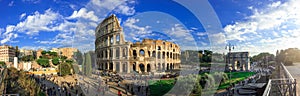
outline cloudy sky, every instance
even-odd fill
[[[295,47],[300,48],[300,7],[296,4],[300,4],[300,0],[286,0],[282,1],[276,0],[213,0],[191,1],[187,2],[183,0],[139,0],[137,1],[125,0],[37,0],[0,0],[0,9],[1,13],[0,24],[0,43],[16,46],[27,49],[39,49],[37,48],[49,49],[55,47],[75,47],[83,51],[90,50],[94,50],[95,30],[96,26],[106,17],[115,13],[119,20],[124,32],[126,40],[132,42],[138,42],[145,38],[158,39],[171,41],[180,45],[182,50],[191,49],[199,49],[197,50],[209,49],[221,53],[226,52],[225,47],[228,43],[235,45],[235,51],[248,51],[253,55],[262,52],[267,52],[274,53],[279,49],[283,49]]]

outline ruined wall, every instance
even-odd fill
[[[98,25],[95,31],[96,38],[95,43],[95,51],[97,55],[97,61],[98,69],[103,70],[108,70],[115,71],[121,73],[140,72],[138,73],[145,72],[154,72],[174,69],[178,69],[180,66],[180,47],[173,43],[161,40],[157,40],[145,39],[141,42],[132,43],[130,42],[125,42],[123,32],[121,27],[116,16],[115,15],[111,15]]]

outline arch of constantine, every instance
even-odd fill
[[[227,57],[229,57],[229,59],[227,59],[227,65],[229,62],[230,66],[228,66],[227,70],[230,70],[228,69],[235,71],[249,71],[250,69],[250,65],[249,52],[232,52],[229,54],[227,54]]]
[[[124,34],[117,18],[115,15],[112,15],[102,21],[97,27],[95,31],[96,38],[95,42],[95,46],[96,60],[98,69],[103,70],[109,70],[121,73],[125,73],[136,72],[140,73],[145,72],[157,72],[176,69],[179,69],[180,65],[180,47],[174,43],[162,40],[145,39],[140,42],[133,43],[131,42],[125,42]]]

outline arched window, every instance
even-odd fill
[[[104,57],[108,58],[109,51],[107,49],[105,54],[106,56]]]
[[[123,48],[123,57],[127,57],[127,48],[125,48],[127,47]]]
[[[152,57],[156,57],[156,52],[154,50],[152,53]]]
[[[110,58],[114,57],[113,56],[113,49],[110,49]]]
[[[169,58],[169,52],[167,52],[167,58]]]
[[[161,47],[159,45],[157,50],[161,50]]]
[[[150,57],[151,52],[149,50],[148,53],[148,57]]]
[[[137,58],[137,54],[136,50],[133,50],[133,56],[135,60]]]
[[[158,55],[158,59],[162,58],[161,57],[161,52],[157,52],[159,53],[156,55]]]
[[[139,49],[141,50],[139,52],[140,56],[145,56],[145,53],[143,49]]]
[[[116,41],[119,45],[120,39],[120,35],[118,33],[116,36]]]
[[[113,44],[114,40],[113,36],[111,36],[110,39],[110,44]]]
[[[120,55],[120,48],[118,46],[116,49],[116,58],[119,59]]]

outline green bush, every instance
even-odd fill
[[[66,63],[63,63],[59,65],[58,68],[58,69],[60,73],[60,75],[65,76],[73,73],[71,73],[72,66],[70,64]]]
[[[59,58],[58,57],[54,57],[52,60],[52,64],[56,65],[59,64]]]
[[[43,67],[49,67],[50,66],[49,61],[50,60],[45,58],[41,58],[37,60],[37,63]]]

